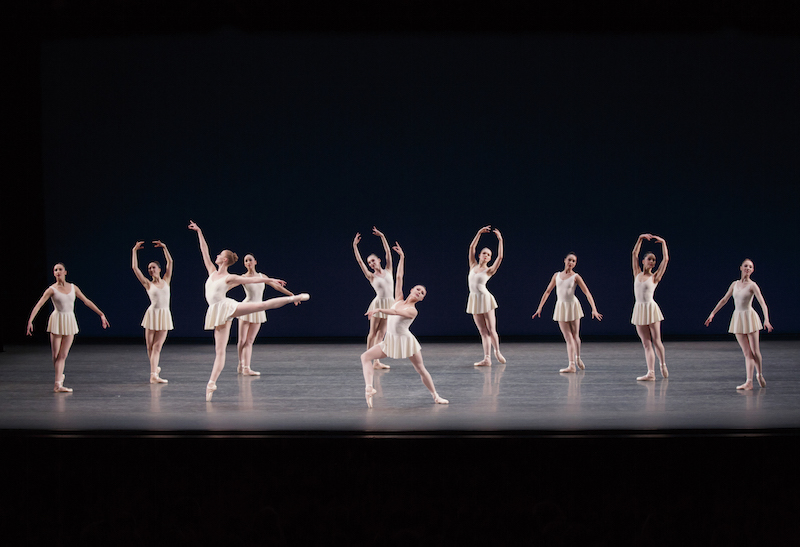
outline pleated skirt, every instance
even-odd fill
[[[561,302],[557,301],[555,306],[553,318],[554,321],[572,321],[585,317],[579,301],[574,300],[570,302]]]
[[[383,352],[390,358],[397,359],[407,358],[415,354],[422,349],[416,338],[410,334],[399,336],[387,334],[382,342],[379,344]]]
[[[498,308],[498,305],[494,297],[489,293],[484,294],[476,293],[470,293],[467,304],[466,313],[473,314],[479,314],[486,313],[491,310]]]
[[[648,325],[657,322],[662,321],[664,317],[657,303],[653,302],[647,303],[637,303],[634,305],[631,323],[635,325]]]
[[[227,321],[231,320],[238,304],[238,302],[230,298],[226,298],[221,301],[209,306],[205,318],[204,330],[214,330],[217,326],[224,325]]]
[[[372,301],[369,306],[367,312],[371,311],[375,309],[388,309],[392,307],[394,303],[394,299],[390,298],[380,298],[376,296]],[[372,317],[384,318],[389,317],[385,314],[381,313],[376,313]]]
[[[756,311],[752,309],[748,310],[742,311],[734,311],[729,327],[729,333],[740,334],[747,334],[761,330],[763,326],[759,317]]]
[[[50,316],[48,321],[47,332],[58,335],[73,335],[79,332],[78,326],[74,312],[67,312],[65,313],[53,311]]]
[[[174,327],[171,313],[168,308],[148,308],[142,320],[141,326],[147,329],[154,330],[173,330]]]
[[[264,310],[244,315],[239,317],[239,321],[243,322],[258,323],[265,323],[267,320],[267,316]]]

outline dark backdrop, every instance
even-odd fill
[[[362,315],[373,294],[354,262],[350,245],[356,231],[363,233],[362,253],[380,252],[379,240],[369,234],[373,223],[403,245],[408,257],[406,287],[422,282],[430,291],[413,330],[419,335],[474,335],[475,329],[466,307],[467,247],[477,228],[490,223],[504,231],[507,259],[489,286],[499,302],[498,321],[500,335],[558,334],[551,320],[553,294],[541,320],[529,320],[547,283],[569,250],[578,253],[578,266],[606,319],[600,323],[584,319],[584,334],[632,334],[630,249],[641,231],[664,235],[670,246],[671,264],[656,297],[665,314],[665,334],[725,333],[730,305],[709,330],[701,324],[749,256],[778,332],[798,333],[795,240],[797,198],[800,46],[797,35],[776,19],[732,12],[668,13],[663,17],[542,16],[503,5],[489,12],[433,3],[441,11],[400,11],[337,13],[290,11],[270,18],[253,6],[216,12],[201,2],[198,13],[138,17],[132,6],[93,19],[74,12],[43,11],[31,37],[21,37],[20,94],[31,117],[18,121],[28,156],[17,157],[28,194],[9,211],[15,233],[25,237],[30,278],[13,294],[18,318],[5,331],[17,337],[34,302],[51,280],[51,264],[63,260],[73,281],[106,312],[114,328],[103,333],[95,316],[78,303],[78,320],[85,335],[141,336],[140,319],[149,301],[128,267],[135,240],[165,240],[177,261],[173,287],[174,336],[202,336],[204,270],[194,234],[185,228],[190,217],[203,227],[213,254],[224,248],[256,254],[260,271],[288,280],[290,289],[312,293],[309,304],[271,312],[263,336],[361,336],[368,330]],[[139,255],[142,264],[162,256],[150,247]],[[50,305],[36,323],[41,337]],[[481,241],[496,250],[493,235]]]

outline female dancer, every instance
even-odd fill
[[[499,337],[496,330],[496,321],[495,310],[499,305],[486,287],[488,281],[497,271],[503,259],[503,239],[498,229],[492,230],[490,226],[485,226],[478,231],[470,244],[468,257],[470,269],[468,276],[468,284],[470,292],[466,312],[472,314],[473,318],[481,336],[484,353],[484,360],[474,363],[475,366],[492,366],[490,351],[494,346],[494,354],[498,361],[503,364],[507,361],[499,351]],[[492,256],[492,251],[486,247],[482,249],[476,262],[476,247],[481,235],[480,234],[494,232],[498,239],[498,254],[493,264],[489,266],[488,264]]]
[[[160,378],[159,373],[161,369],[159,365],[161,351],[169,330],[174,329],[171,313],[169,308],[170,300],[170,283],[173,270],[173,260],[166,246],[159,239],[152,242],[156,248],[163,248],[166,264],[166,270],[162,277],[160,264],[156,261],[150,262],[147,267],[148,273],[152,278],[149,282],[141,272],[138,263],[138,251],[144,246],[144,241],[137,242],[132,250],[132,268],[136,277],[144,287],[150,299],[151,303],[144,316],[141,325],[145,330],[145,338],[148,356],[150,363],[150,383],[169,383],[166,379]]]
[[[636,378],[640,381],[655,381],[654,367],[656,353],[660,363],[660,370],[663,378],[668,378],[668,371],[665,359],[665,351],[661,338],[660,324],[664,317],[657,303],[652,299],[657,285],[662,279],[669,261],[666,241],[661,237],[650,234],[641,234],[637,240],[632,252],[632,264],[634,279],[634,288],[635,302],[631,322],[635,327],[644,347],[648,372],[644,375]],[[656,257],[654,253],[647,251],[639,267],[639,254],[643,239],[654,240],[661,243],[663,256],[661,264],[657,271],[652,271],[656,264]]]
[[[79,331],[74,312],[74,304],[76,295],[88,307],[100,316],[102,327],[107,329],[110,325],[102,311],[90,300],[83,293],[76,285],[67,283],[65,279],[67,272],[64,264],[59,262],[54,267],[53,272],[56,282],[45,291],[31,312],[27,326],[27,335],[33,335],[33,321],[37,314],[48,298],[53,302],[54,310],[49,318],[47,330],[50,334],[50,341],[55,374],[55,381],[54,392],[72,392],[72,389],[63,386],[65,378],[64,372],[65,362],[75,336]]]
[[[384,234],[373,226],[372,234],[380,237],[385,251],[386,261],[386,267],[382,269],[380,260],[374,253],[368,256],[365,264],[361,257],[358,247],[361,237],[360,233],[356,234],[353,243],[353,248],[356,260],[365,276],[377,294],[369,306],[368,311],[378,308],[388,308],[392,306],[393,302],[394,283],[392,275],[392,260],[390,248]],[[367,350],[382,341],[386,333],[387,316],[381,313],[376,313],[371,317],[369,333],[367,339]],[[386,369],[391,368],[377,359],[372,363],[375,369]],[[371,273],[366,265],[373,269]]]
[[[586,367],[580,358],[581,342],[579,335],[580,320],[584,315],[580,304],[575,295],[575,287],[579,286],[589,302],[592,309],[592,318],[602,321],[602,315],[598,312],[593,298],[581,276],[573,271],[578,259],[574,253],[569,253],[564,260],[564,270],[553,275],[532,318],[541,317],[542,308],[555,286],[557,297],[554,311],[553,320],[557,321],[566,343],[568,356],[568,367],[558,370],[562,373],[576,373],[576,366],[582,370]]]
[[[264,282],[269,280],[285,286],[285,281],[265,277],[245,277],[228,273],[228,268],[238,260],[238,256],[230,250],[223,250],[216,258],[214,262],[211,261],[207,243],[199,226],[191,220],[188,228],[197,232],[202,256],[209,276],[205,285],[206,298],[209,305],[205,319],[205,330],[214,330],[215,346],[215,360],[206,390],[206,400],[210,401],[216,388],[216,381],[225,365],[225,352],[228,341],[232,319],[252,313],[278,308],[288,304],[307,300],[311,297],[305,293],[289,297],[278,297],[259,302],[239,302],[224,296],[229,290],[238,285]]]
[[[741,278],[731,284],[723,297],[718,303],[705,321],[705,325],[709,326],[715,315],[727,302],[732,295],[736,306],[729,326],[729,332],[734,333],[745,357],[746,375],[746,382],[735,389],[742,390],[753,390],[753,371],[755,367],[757,380],[761,388],[766,387],[766,382],[763,376],[762,365],[762,357],[760,351],[759,331],[763,328],[757,312],[752,308],[752,302],[754,297],[759,301],[764,317],[764,325],[770,333],[773,329],[769,319],[768,308],[757,284],[750,279],[754,269],[754,264],[750,259],[746,259],[740,266]]]
[[[265,311],[259,311],[238,317],[238,341],[237,345],[238,355],[237,373],[249,376],[259,376],[260,372],[253,371],[250,366],[254,341],[261,327],[267,320]],[[257,272],[255,268],[257,261],[251,253],[244,256],[244,264],[248,271],[241,277],[255,277],[262,281],[243,285],[246,296],[244,303],[259,302],[263,301],[263,292],[267,284],[276,290],[290,296],[295,296],[292,292],[284,288],[281,284],[265,275]],[[299,306],[299,301],[294,303]]]
[[[404,253],[397,241],[393,248],[400,256],[395,287],[395,301],[391,308],[377,308],[369,310],[365,315],[370,319],[379,312],[388,316],[387,333],[383,341],[372,347],[361,355],[361,364],[366,385],[365,394],[368,407],[372,409],[372,399],[376,391],[372,385],[374,370],[372,360],[389,356],[394,359],[408,358],[420,376],[424,385],[431,393],[436,404],[448,404],[449,401],[439,396],[435,389],[432,378],[424,366],[419,343],[409,330],[411,324],[417,315],[416,303],[423,300],[426,294],[425,286],[417,285],[412,288],[407,298],[403,298],[402,288],[404,272]]]

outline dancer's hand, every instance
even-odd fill
[[[400,257],[404,257],[404,253],[398,242],[395,242],[395,244],[392,248]]]
[[[110,324],[106,318],[105,315],[101,315],[100,320],[101,318],[101,322],[103,329],[107,329],[109,326],[110,328]]]
[[[374,226],[373,225],[372,233],[377,236],[380,237],[384,237],[384,234]]]
[[[769,321],[765,321],[764,325],[768,332],[772,332],[773,328],[770,322]]]
[[[499,230],[500,229],[494,228],[492,231],[494,232],[498,239],[498,240],[502,240],[502,236]]]
[[[166,248],[166,245],[164,244],[159,240],[152,241],[152,242],[156,248]]]
[[[31,336],[32,336],[34,328],[32,322],[30,322],[27,324],[26,335]]]
[[[653,237],[651,234],[647,233],[643,234],[642,234],[638,237],[641,239],[647,239],[648,241]]]
[[[599,320],[597,321],[602,321],[603,315],[598,312],[594,311],[592,313],[592,318]]]
[[[132,250],[135,251],[137,251],[143,248],[144,241],[137,241]]]
[[[361,235],[360,233],[356,233],[356,234],[353,241],[353,245],[355,246],[359,243],[361,239]]]
[[[200,228],[194,221],[190,220],[188,227],[189,229],[197,232],[201,232],[201,230]]]
[[[479,235],[480,234],[485,233],[489,233],[491,230],[491,225],[488,225],[478,230]]]
[[[537,317],[541,317],[541,309],[539,309],[532,315],[532,319],[534,319]]]
[[[709,317],[705,320],[704,324],[707,328],[713,320],[714,316],[714,314],[713,313],[708,316]]]

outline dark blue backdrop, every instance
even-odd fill
[[[141,336],[139,322],[149,300],[129,269],[130,250],[137,239],[163,239],[176,260],[173,288],[174,336],[202,336],[205,273],[194,234],[185,228],[190,217],[204,229],[213,254],[224,248],[256,254],[260,271],[288,280],[290,289],[312,293],[310,303],[271,312],[262,336],[365,336],[368,322],[362,316],[373,294],[354,261],[350,244],[356,231],[363,233],[362,253],[380,252],[379,240],[369,234],[373,223],[404,246],[408,258],[406,287],[422,282],[430,291],[413,330],[419,335],[477,334],[466,304],[467,247],[476,230],[487,223],[500,227],[506,239],[506,260],[489,286],[499,302],[498,323],[501,335],[559,333],[551,319],[553,294],[542,320],[530,321],[544,287],[568,250],[579,254],[578,266],[606,319],[601,323],[584,319],[584,334],[632,334],[630,251],[639,232],[662,234],[670,244],[671,264],[656,297],[665,314],[665,334],[725,333],[730,306],[708,330],[701,323],[737,273],[742,258],[751,257],[778,332],[798,332],[795,237],[798,233],[797,202],[800,48],[796,39],[721,32],[701,35],[273,33],[253,34],[227,30],[204,35],[63,39],[46,42],[41,53],[43,155],[48,263],[65,261],[72,280],[109,315],[113,328],[103,333],[95,316],[79,305],[79,324],[86,335]],[[162,256],[150,247],[139,255],[142,263]],[[481,241],[496,249],[493,235]]]

